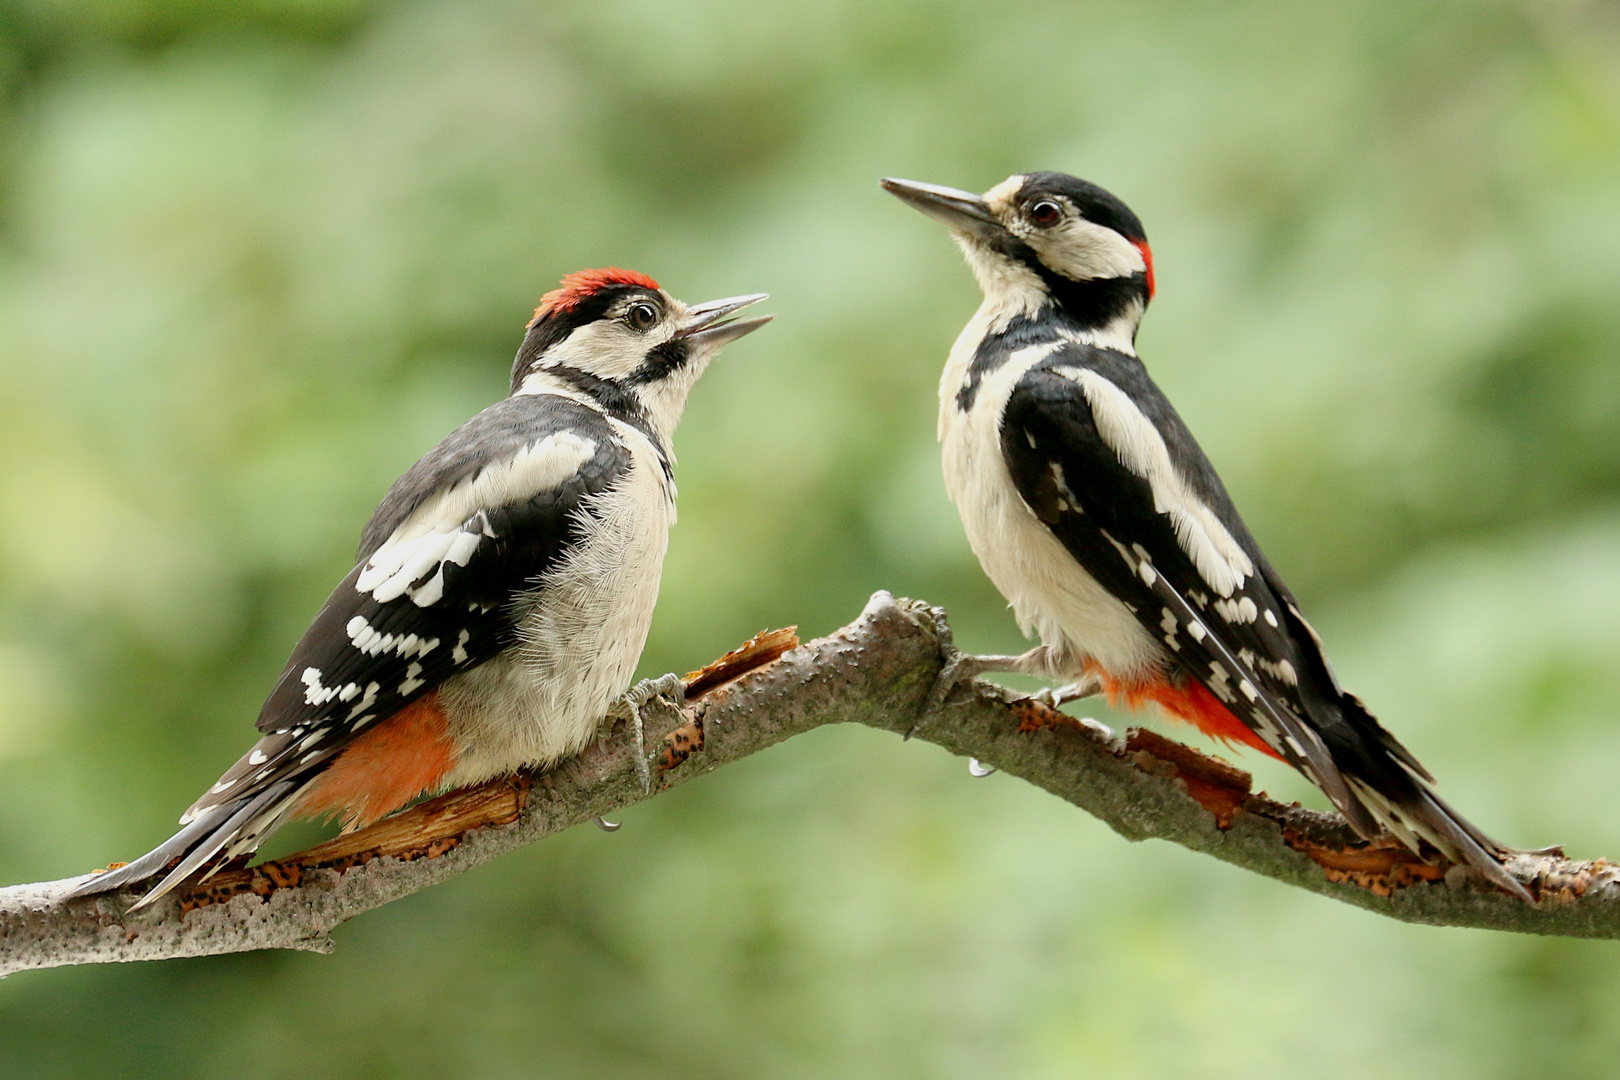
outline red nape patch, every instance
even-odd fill
[[[1150,702],[1159,706],[1170,718],[1191,724],[1204,733],[1230,746],[1236,744],[1250,747],[1279,760],[1285,760],[1221,703],[1204,685],[1190,678],[1179,686],[1162,680],[1148,683],[1128,683],[1118,680],[1089,661],[1085,672],[1099,677],[1110,704],[1116,706],[1122,703],[1135,711]]]
[[[570,311],[584,299],[609,286],[637,286],[656,290],[660,287],[655,280],[638,272],[615,267],[575,271],[561,279],[560,287],[543,295],[529,326],[550,314]]]
[[[297,812],[299,817],[312,818],[338,814],[346,832],[371,824],[439,783],[458,759],[447,731],[447,721],[437,704],[437,694],[430,693],[356,738],[313,783],[301,799]]]
[[[1138,249],[1144,261],[1146,282],[1150,300],[1155,296],[1155,277],[1153,259],[1150,247],[1144,239],[1143,241],[1133,241],[1134,246]]]

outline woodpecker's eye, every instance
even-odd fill
[[[658,312],[656,307],[649,302],[638,302],[631,305],[625,312],[624,319],[630,327],[638,332],[644,332],[652,328],[658,322]]]
[[[1058,223],[1063,217],[1062,207],[1056,202],[1048,199],[1043,199],[1032,204],[1028,210],[1028,217],[1035,224],[1042,227],[1049,227]]]

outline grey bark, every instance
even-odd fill
[[[1604,862],[1576,862],[1554,854],[1523,854],[1511,860],[1510,870],[1541,899],[1533,907],[1492,888],[1465,867],[1430,867],[1394,847],[1360,843],[1339,817],[1279,804],[1248,792],[1248,774],[1146,731],[1119,734],[1074,720],[993,685],[977,682],[960,685],[915,736],[1024,779],[1096,816],[1128,840],[1165,839],[1283,882],[1404,921],[1592,938],[1620,938],[1620,871]],[[232,869],[190,892],[183,887],[148,909],[127,915],[135,891],[64,902],[62,895],[81,878],[0,888],[0,975],[28,969],[280,948],[330,951],[330,932],[354,916],[441,881],[524,844],[643,800],[632,739],[621,730],[547,773],[438,799],[347,838],[258,870]],[[949,632],[938,610],[878,592],[856,621],[696,700],[683,717],[649,709],[649,739],[665,741],[654,794],[820,725],[855,722],[901,734],[911,731],[941,665],[941,641]]]

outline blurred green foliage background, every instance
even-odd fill
[[[645,269],[686,300],[768,289],[779,321],[727,353],[697,389],[678,440],[682,503],[644,673],[695,667],[766,625],[830,631],[879,587],[947,604],[968,647],[1018,649],[1013,621],[972,560],[940,483],[933,433],[937,370],[978,293],[942,231],[878,191],[882,174],[983,189],[1015,170],[1063,168],[1111,187],[1148,222],[1161,288],[1138,343],[1326,637],[1342,676],[1438,775],[1450,799],[1504,840],[1620,856],[1620,19],[1600,2],[749,2],[536,4],[504,0],[10,0],[0,8],[0,880],[57,878],[145,850],[245,746],[258,705],[306,621],[348,567],[358,530],[391,479],[461,420],[497,397],[534,300],[568,269],[612,263]],[[625,814],[619,835],[579,829],[352,922],[333,956],[259,955],[23,974],[0,985],[0,1075],[44,1077],[1613,1077],[1620,1024],[1616,946],[1401,926],[1159,844],[1129,846],[1094,821],[1009,777],[971,781],[962,760],[866,730],[816,732]],[[1314,800],[1297,778],[1244,756],[1271,792]]]

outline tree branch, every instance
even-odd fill
[[[1603,861],[1579,862],[1548,854],[1515,856],[1509,869],[1541,899],[1536,907],[1499,892],[1467,867],[1425,864],[1394,844],[1362,843],[1337,815],[1314,812],[1251,793],[1249,774],[1148,731],[1130,729],[1123,737],[983,682],[958,686],[942,710],[919,729],[916,736],[1020,777],[1091,813],[1129,840],[1166,839],[1269,877],[1401,920],[1592,938],[1620,938],[1620,870]],[[281,948],[330,951],[329,932],[351,917],[458,874],[521,845],[641,801],[633,745],[621,729],[543,775],[525,774],[437,797],[372,826],[290,857],[249,868],[236,865],[132,915],[124,913],[138,891],[65,901],[61,897],[77,879],[0,888],[0,975],[35,968]],[[942,612],[879,592],[854,624],[799,648],[791,629],[763,635],[687,679],[692,702],[683,716],[649,711],[649,736],[663,741],[654,794],[823,724],[855,722],[898,733],[909,732],[941,666]]]

